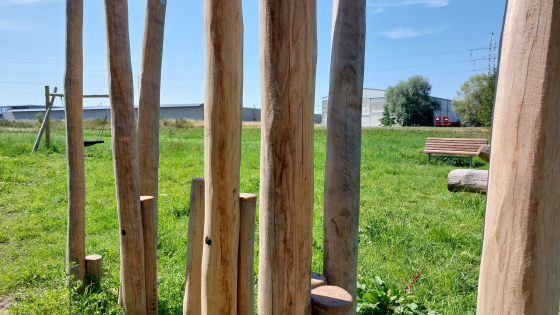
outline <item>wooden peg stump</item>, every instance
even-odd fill
[[[145,271],[146,302],[148,315],[157,314],[158,304],[157,281],[157,206],[155,198],[151,196],[140,196],[142,220],[144,251]]]
[[[86,277],[86,285],[93,284],[99,284],[100,280],[103,276],[103,260],[101,255],[96,254],[92,254],[85,257],[86,273],[93,277]]]
[[[247,193],[240,193],[239,201],[240,203],[240,218],[238,260],[238,272],[237,295],[238,302],[237,311],[238,315],[247,314],[245,315],[254,314],[254,246],[255,224],[256,202],[256,195]]]
[[[312,315],[323,315],[348,314],[352,307],[353,303],[352,296],[345,290],[336,286],[326,285],[314,289],[311,291],[312,311]]]
[[[312,290],[321,286],[323,286],[327,285],[327,280],[325,276],[319,273],[313,272],[311,272],[311,290]]]

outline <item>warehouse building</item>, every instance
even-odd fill
[[[374,127],[381,126],[380,120],[383,114],[383,107],[385,104],[385,94],[386,90],[372,89],[363,88],[362,111],[362,127]],[[459,121],[459,117],[453,112],[453,105],[451,100],[447,99],[432,97],[435,100],[441,104],[441,111],[434,111],[434,121],[436,116],[449,116],[449,121],[454,122]],[[327,126],[328,96],[322,98],[322,118],[321,122],[322,126]]]

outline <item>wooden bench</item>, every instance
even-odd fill
[[[425,148],[425,150],[418,152],[428,154],[428,164],[430,164],[431,158],[440,158],[444,156],[458,156],[461,158],[470,159],[470,167],[472,167],[472,157],[479,155],[484,146],[488,145],[488,140],[486,139],[451,138],[427,138]]]

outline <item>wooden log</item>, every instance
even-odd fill
[[[326,154],[324,196],[324,233],[323,272],[330,285],[338,286],[351,293],[354,302],[356,297],[360,195],[361,126],[362,122],[362,102],[365,54],[366,16],[366,0],[334,0],[330,82],[328,108],[327,149]]]
[[[489,163],[490,159],[490,146],[486,145],[485,145],[480,152],[478,156],[480,158],[486,162]]]
[[[488,170],[457,169],[450,172],[447,179],[447,187],[449,191],[454,192],[477,192],[486,195],[487,191],[488,183]]]
[[[140,199],[141,205],[144,253],[146,298],[147,312],[148,315],[157,315],[158,305],[157,276],[157,208],[156,199],[151,196],[141,196]]]
[[[138,152],[133,100],[133,85],[128,27],[128,9],[126,0],[104,0],[106,22],[109,77],[109,91],[111,107],[112,147],[115,177],[120,236],[120,247],[122,292],[123,309],[126,314],[146,314],[146,298],[143,233],[140,203],[138,171]]]
[[[311,291],[312,309],[312,315],[344,315],[351,314],[353,305],[354,304],[352,296],[346,291],[339,287],[330,285],[326,285],[314,289]]]
[[[254,314],[254,254],[255,230],[256,195],[245,193],[240,193],[240,216],[239,239],[237,298],[237,315],[250,315]]]
[[[138,119],[138,150],[143,153],[139,156],[139,171],[140,195],[155,197],[154,210],[157,218],[158,182],[159,152],[159,134],[161,75],[164,28],[166,8],[166,1],[156,0],[147,0],[146,5],[143,37],[140,76]]]
[[[52,97],[47,110],[39,131],[39,132],[31,152],[35,152],[38,148],[43,134],[46,129],[46,124],[47,120],[45,118],[49,117],[51,112],[55,97]],[[54,89],[55,93],[57,89],[57,87],[56,86]]]
[[[237,310],[237,286],[239,227],[239,198],[241,146],[242,103],[243,81],[243,25],[241,0],[207,0],[204,7],[205,21],[206,84],[204,105],[205,153],[205,245],[203,251],[202,278],[202,314],[235,314]]]
[[[86,193],[83,136],[83,101],[82,97],[83,91],[83,0],[67,0],[66,5],[65,68],[64,83],[66,126],[66,142],[68,197],[67,240],[67,250],[66,254],[67,274],[72,274],[75,280],[80,280],[85,283],[85,271],[86,266],[85,259],[85,203]],[[43,118],[48,125],[50,113]],[[67,285],[70,285],[71,280],[67,278]],[[74,268],[71,264],[77,264]]]
[[[183,315],[197,315],[201,314],[201,284],[202,260],[204,240],[205,204],[204,182],[204,178],[194,178],[191,183],[189,213],[187,254],[186,267],[186,280],[183,307]]]
[[[313,272],[311,272],[311,290],[321,286],[327,285],[327,280],[325,276],[319,273]]]
[[[100,279],[103,278],[103,260],[101,255],[96,254],[92,254],[85,257],[86,267],[86,273],[89,274],[89,277],[86,277],[86,285],[92,285],[90,284],[99,285],[100,283]]]
[[[49,86],[45,86],[45,114],[43,118],[43,119],[48,121],[46,121],[45,134],[45,142],[46,146],[50,146],[50,118],[46,114],[49,109],[50,105],[49,98],[50,92],[50,88]]]
[[[558,208],[560,201],[560,177],[557,173],[560,162],[560,101],[560,48],[560,1],[554,0],[531,1],[527,0],[509,0],[507,6],[502,39],[498,81],[493,120],[492,147],[483,245],[479,280],[477,314],[482,315],[558,314],[560,290],[560,228],[560,212]]]
[[[313,119],[317,46],[316,13],[316,0],[289,0],[281,2],[274,0],[261,0],[260,5],[261,79],[262,116],[261,143],[261,179],[259,221],[259,268],[258,291],[258,314],[311,314],[310,278],[312,249],[313,181]]]

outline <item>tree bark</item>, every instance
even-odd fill
[[[312,0],[260,0],[260,10],[262,127],[261,132],[261,187],[260,192],[258,314],[311,314],[310,284],[313,201],[313,122],[316,62],[317,54],[316,1]]]
[[[130,53],[127,0],[104,0],[106,22],[109,77],[109,91],[111,107],[112,144],[119,224],[122,292],[123,307],[126,314],[138,314],[142,315],[147,313],[146,302],[144,253],[142,219],[140,205],[138,165],[138,151],[133,99],[133,84]]]
[[[450,172],[447,179],[447,187],[449,191],[454,192],[477,192],[486,195],[487,191],[488,183],[488,171],[484,170],[458,169]]]
[[[560,0],[531,1],[527,0],[508,0],[503,35],[493,123],[492,144],[484,236],[478,292],[477,315],[558,314],[560,291],[560,228],[560,212],[558,208],[560,201],[560,177],[557,173],[560,162],[560,88]]]
[[[66,255],[67,273],[73,275],[73,281],[80,280],[85,283],[85,196],[86,198],[83,134],[83,101],[82,97],[83,93],[83,0],[66,0],[66,35],[64,88],[66,111],[66,139],[68,190],[67,251]],[[45,123],[47,125],[48,115],[44,115]],[[67,284],[70,285],[70,279],[67,279]]]
[[[333,11],[333,29],[328,116],[327,143],[324,189],[324,241],[323,272],[329,284],[343,288],[351,294],[354,302],[356,297],[359,217],[360,203],[360,170],[361,148],[362,103],[364,72],[366,23],[366,0],[335,0]],[[355,307],[351,307],[351,313],[355,314]]]
[[[237,310],[237,287],[239,224],[239,189],[240,175],[243,69],[243,28],[241,0],[206,0],[205,5],[206,71],[206,84],[204,108],[205,118],[205,224],[204,234],[206,242],[203,251],[202,276],[202,314],[235,314]]]
[[[204,225],[205,207],[204,178],[196,178],[192,180],[190,193],[189,216],[187,246],[186,279],[183,307],[183,315],[197,315],[201,314],[201,281],[202,260],[204,240]]]

